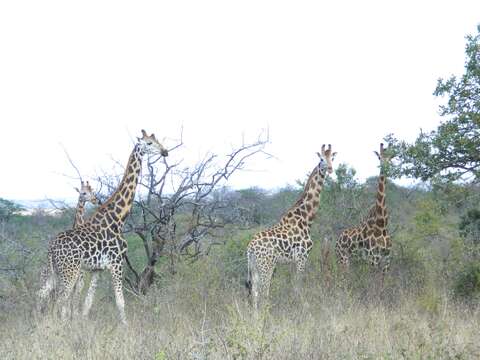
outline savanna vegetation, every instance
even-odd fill
[[[125,281],[128,327],[121,326],[118,320],[108,274],[104,274],[88,321],[77,315],[68,322],[60,322],[53,308],[44,316],[35,311],[35,297],[40,269],[45,265],[47,244],[58,232],[72,226],[74,210],[66,205],[58,216],[49,216],[41,211],[27,216],[19,214],[20,205],[1,199],[0,207],[0,359],[38,358],[217,359],[474,359],[480,358],[480,186],[479,182],[480,148],[480,29],[478,34],[467,37],[465,72],[460,78],[440,79],[434,94],[447,99],[441,108],[442,124],[430,133],[421,133],[412,145],[390,134],[385,138],[396,157],[388,170],[387,203],[390,216],[389,228],[393,243],[391,268],[385,277],[358,258],[346,274],[337,266],[334,251],[335,240],[342,229],[357,224],[373,202],[376,189],[376,175],[361,182],[356,177],[354,168],[347,164],[335,164],[335,175],[328,179],[322,194],[319,214],[312,228],[313,247],[300,295],[292,291],[293,267],[280,265],[274,275],[269,306],[256,317],[252,312],[244,285],[246,274],[245,248],[252,235],[258,230],[275,223],[300,194],[304,179],[291,186],[275,190],[255,188],[235,190],[228,187],[228,179],[256,156],[262,156],[265,143],[262,139],[252,144],[243,144],[223,158],[208,156],[192,167],[149,158],[125,233],[129,243],[127,271]],[[119,181],[117,176],[104,175],[96,179],[105,197]],[[417,186],[398,186],[392,179],[405,176],[421,179]],[[182,151],[181,142],[173,151]]]

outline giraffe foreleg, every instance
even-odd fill
[[[122,274],[122,266],[120,262],[119,264],[115,264],[111,266],[110,270],[112,278],[112,283],[115,295],[116,303],[119,313],[121,322],[126,325],[127,323],[125,312],[125,305],[123,293]]]
[[[296,271],[294,279],[294,291],[297,296],[299,296],[301,292],[301,290],[303,283],[303,278],[307,259],[307,255],[302,255],[297,257],[296,262]]]

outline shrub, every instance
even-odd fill
[[[463,238],[472,240],[475,243],[480,243],[480,209],[469,209],[466,214],[462,216],[459,226],[460,233]]]
[[[470,299],[476,297],[480,294],[480,263],[476,262],[471,262],[466,264],[462,271],[459,273],[457,278],[455,282],[454,291],[457,296]]]

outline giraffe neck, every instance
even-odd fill
[[[326,176],[326,171],[318,166],[317,165],[312,172],[305,186],[304,190],[295,204],[287,212],[282,218],[281,222],[289,222],[292,218],[300,216],[305,224],[310,227],[318,210],[320,202],[320,196]]]
[[[388,216],[385,199],[386,179],[385,174],[381,171],[379,178],[377,190],[376,201],[376,225],[381,228],[386,228],[388,221]]]
[[[75,228],[84,224],[85,222],[84,218],[85,212],[85,207],[86,201],[80,196],[77,204],[73,226],[73,228]]]
[[[371,209],[367,217],[367,221],[368,225],[378,227],[382,229],[387,227],[388,223],[388,216],[385,199],[386,179],[385,172],[384,174],[383,167],[380,172],[377,189],[376,196],[376,203]]]
[[[117,233],[121,233],[126,218],[132,206],[141,169],[142,162],[142,158],[144,154],[139,145],[137,144],[134,148],[129,158],[122,181],[117,189],[103,205],[98,208],[90,218],[90,224],[98,224],[103,227],[107,227]]]

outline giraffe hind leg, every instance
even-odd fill
[[[387,273],[390,267],[391,261],[390,249],[388,248],[382,250],[382,259],[381,263],[382,267],[382,271],[384,274]]]
[[[275,267],[275,264],[270,264],[267,262],[263,262],[258,268],[258,279],[257,283],[259,284],[257,288],[258,299],[257,310],[259,305],[261,307],[269,303],[269,294],[271,283],[271,281]]]
[[[80,274],[80,268],[70,270],[69,274],[62,274],[61,279],[62,277],[62,288],[60,297],[61,313],[61,319],[66,320],[69,313],[69,307],[71,310],[71,302],[70,302],[75,285]]]
[[[348,253],[345,251],[339,248],[336,248],[336,252],[337,262],[341,266],[343,271],[344,271],[348,270],[350,261],[350,257]]]
[[[42,276],[42,287],[38,290],[37,295],[37,311],[40,313],[44,313],[48,304],[48,300],[50,297],[54,288],[55,280],[54,282],[54,277],[52,273],[49,273]]]
[[[53,303],[54,298],[53,293],[56,286],[56,278],[53,265],[53,258],[51,253],[48,253],[47,265],[43,268],[41,272],[40,277],[41,288],[37,292],[37,302],[36,307],[38,313],[44,313],[49,304],[49,303]]]
[[[247,288],[249,292],[249,297],[254,308],[254,309],[258,310],[259,287],[259,283],[260,279],[256,259],[256,255],[253,253],[247,253],[248,267],[248,272],[246,284]]]
[[[76,316],[77,315],[79,314],[81,299],[81,295],[84,285],[84,273],[80,272],[77,280],[74,286],[72,297],[72,300],[73,312]]]

